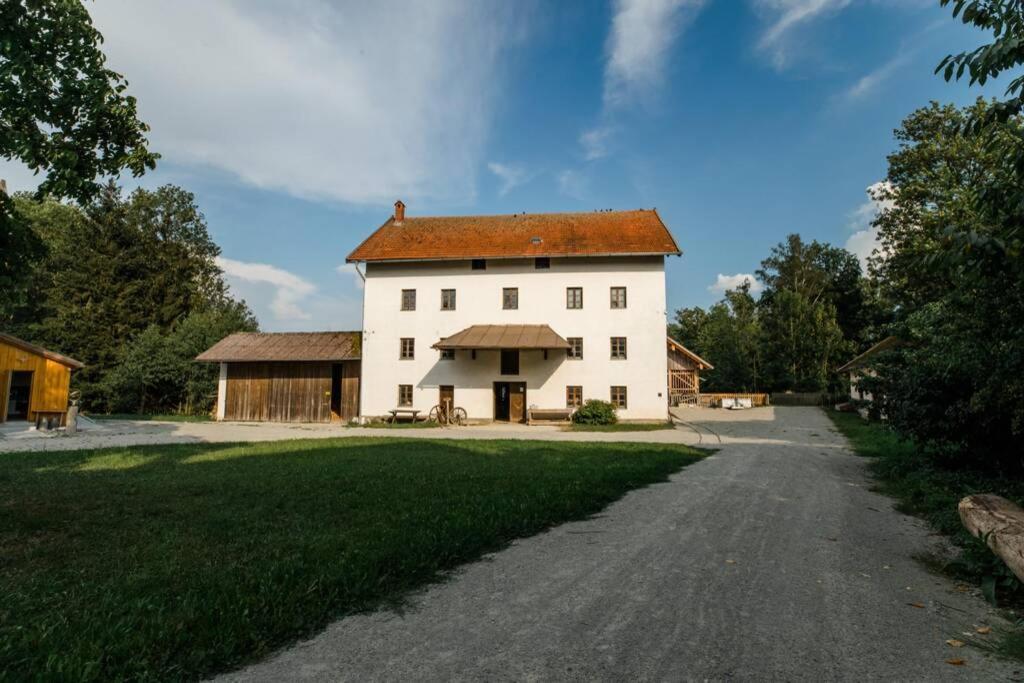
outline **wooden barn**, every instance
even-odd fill
[[[346,421],[359,415],[359,397],[361,332],[317,332],[313,333],[239,333],[230,335],[197,357],[196,361],[220,363],[216,416],[218,420],[247,421],[314,422]]]
[[[674,405],[688,397],[694,396],[700,393],[700,371],[704,370],[713,369],[712,365],[672,338],[667,338],[668,368],[668,380],[667,384],[670,403]]]
[[[67,412],[69,397],[69,388],[72,371],[85,367],[82,363],[69,357],[40,347],[4,333],[0,333],[0,423],[10,420],[26,420],[38,422],[44,418],[63,423]]]

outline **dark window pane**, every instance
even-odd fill
[[[535,269],[550,269],[550,258],[546,257],[539,257],[535,259]]]
[[[611,359],[626,359],[627,355],[627,343],[625,337],[611,337]]]
[[[400,343],[400,359],[413,359],[414,355],[415,343],[414,338],[401,338]]]
[[[471,266],[472,270],[486,270],[486,259],[473,259],[471,262]]]
[[[456,289],[441,289],[441,310],[456,310]]]
[[[503,288],[503,309],[508,310],[513,310],[518,309],[518,288]]]
[[[519,375],[519,350],[501,350],[500,371],[502,375]]]
[[[617,408],[626,409],[627,407],[627,390],[625,386],[612,386],[610,394],[611,403]]]
[[[442,349],[440,353],[440,360],[455,360],[455,349]]]

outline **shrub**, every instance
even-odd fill
[[[610,402],[594,399],[588,399],[573,415],[573,421],[578,424],[605,425],[613,424],[617,423],[617,417],[615,408]]]

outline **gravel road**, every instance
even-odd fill
[[[632,492],[592,520],[567,524],[515,544],[413,597],[407,609],[354,616],[338,621],[317,636],[225,678],[239,681],[320,680],[1006,680],[1019,668],[972,647],[950,648],[946,639],[973,640],[975,626],[1001,622],[978,596],[928,572],[912,558],[938,544],[921,523],[894,511],[890,500],[870,491],[863,460],[853,455],[822,412],[812,408],[782,408],[740,412],[702,411],[682,414],[705,445],[720,445],[719,452],[673,476],[671,482]],[[952,658],[966,661],[959,667],[946,662]]]

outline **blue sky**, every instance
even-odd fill
[[[931,100],[965,103],[988,92],[945,83],[931,71],[945,54],[977,46],[985,37],[962,25],[934,0],[634,0],[543,2],[458,1],[355,3],[200,2],[159,3],[101,0],[88,6],[105,39],[109,63],[128,78],[162,161],[142,186],[177,183],[193,192],[223,253],[223,266],[234,291],[251,303],[264,330],[352,329],[360,326],[360,282],[343,260],[350,250],[389,217],[396,197],[406,201],[408,215],[475,214],[656,207],[686,253],[667,262],[669,308],[709,304],[720,298],[723,284],[739,282],[789,231],[868,253],[873,239],[868,223],[875,209],[865,189],[884,178],[893,130],[907,113]],[[0,161],[0,171],[15,189],[32,189],[31,175]]]

